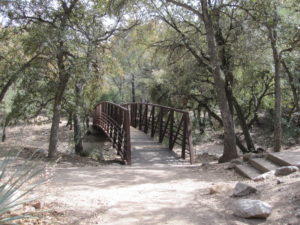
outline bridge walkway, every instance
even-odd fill
[[[177,154],[158,142],[158,141],[152,138],[148,135],[141,131],[135,128],[131,127],[130,129],[131,139],[131,160],[132,166],[170,166],[189,165],[189,162],[180,158]]]

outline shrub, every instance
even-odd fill
[[[33,191],[35,187],[41,184],[45,179],[40,177],[41,173],[44,171],[44,167],[40,166],[36,163],[31,160],[33,156],[23,162],[22,163],[18,162],[20,152],[18,153],[9,152],[4,158],[5,159],[0,159],[0,216],[0,224],[9,222],[29,216],[30,215],[24,215],[12,217],[9,216],[8,212],[12,211],[21,206],[25,203],[34,200],[28,198],[28,194]]]

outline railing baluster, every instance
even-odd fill
[[[142,130],[142,123],[143,123],[142,119],[142,115],[143,109],[142,111],[143,106],[144,105],[140,103],[139,106],[139,130]]]
[[[144,129],[144,133],[146,133],[147,135],[148,131],[148,104],[145,105],[144,118],[144,124],[145,122]]]
[[[188,128],[187,130],[188,122],[187,124],[188,120],[188,115],[189,114],[185,113],[183,115],[183,130],[182,145],[182,149],[181,156],[184,160],[185,159],[186,143]]]
[[[125,134],[125,138],[126,142],[125,140],[126,145],[125,150],[125,159],[129,165],[130,163],[131,165],[131,147],[130,130],[130,118],[129,111],[125,111],[124,126]]]
[[[170,120],[169,135],[169,149],[172,150],[173,148],[173,144],[172,146],[173,140],[173,134],[174,118],[174,110],[171,110],[170,113]]]
[[[162,143],[163,139],[163,116],[164,110],[161,106],[160,108],[159,121],[159,143]]]
[[[152,113],[151,111],[152,115],[152,116],[151,131],[151,137],[154,137],[155,133],[155,106],[152,106],[152,111],[151,109]]]

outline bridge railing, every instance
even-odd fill
[[[128,109],[116,104],[108,102],[100,102],[95,108],[93,118],[93,126],[100,129],[105,132],[110,139],[113,145],[113,147],[117,149],[118,155],[120,155],[123,161],[127,164],[131,164],[131,153],[130,130],[130,114]]]
[[[130,103],[121,105],[130,110],[130,116],[131,126],[137,128],[145,133],[149,133],[153,137],[158,137],[158,140],[161,144],[165,139],[170,150],[173,150],[175,144],[181,146],[181,156],[184,160],[187,156],[190,158],[190,162],[194,164],[195,155],[192,143],[191,129],[189,113],[186,111],[181,110],[163,106],[161,105],[145,103]]]

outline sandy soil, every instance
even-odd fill
[[[202,146],[197,146],[198,154],[198,166],[158,167],[133,167],[120,165],[112,160],[114,154],[108,142],[92,138],[88,140],[93,144],[86,144],[87,148],[108,152],[95,159],[78,157],[73,155],[72,132],[61,125],[59,148],[61,159],[58,163],[43,161],[52,177],[45,185],[39,187],[34,194],[39,196],[38,200],[42,205],[41,209],[32,209],[32,213],[40,218],[23,220],[19,224],[80,224],[87,225],[91,224],[118,225],[149,225],[164,224],[168,225],[225,224],[300,224],[300,220],[295,216],[300,209],[300,172],[279,178],[280,182],[275,178],[256,183],[245,179],[236,174],[233,170],[227,170],[228,164],[216,164],[216,155],[220,154],[221,146],[208,143]],[[243,219],[233,216],[233,203],[237,199],[230,197],[234,185],[240,181],[251,184],[259,189],[259,193],[248,198],[264,200],[273,206],[273,212],[267,220],[251,220]],[[8,138],[6,143],[0,145],[1,150],[13,148],[25,148],[25,151],[31,151],[38,148],[42,152],[47,150],[50,124],[36,126],[32,125],[12,128],[8,129]],[[111,163],[105,163],[106,159]],[[294,147],[295,151],[300,148]]]

